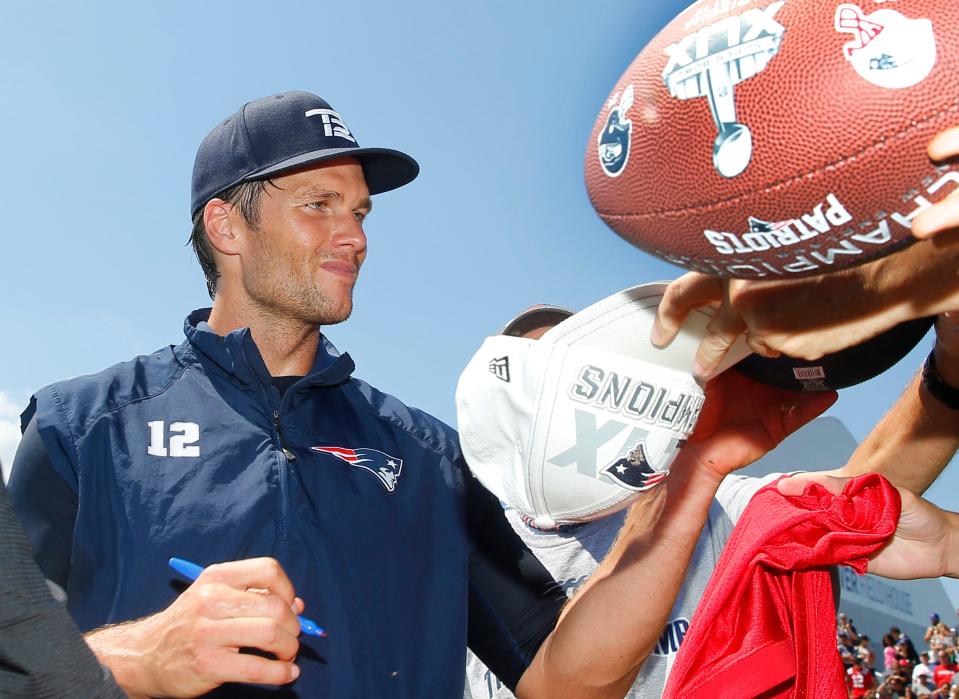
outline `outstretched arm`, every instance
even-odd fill
[[[776,353],[812,360],[868,340],[905,321],[935,315],[959,308],[959,232],[949,232],[866,264],[815,277],[775,281],[724,279],[690,271],[669,284],[657,317],[653,338],[657,346],[669,345],[685,317],[694,309],[710,304],[721,304],[697,352],[697,374],[708,377],[739,335],[746,332],[748,344],[759,354],[775,357]]]
[[[867,572],[894,579],[906,579],[929,578],[942,576],[959,577],[959,513],[948,512],[919,497],[907,489],[899,487],[898,491],[902,500],[902,509],[896,532],[887,545],[869,561]],[[783,479],[776,485],[782,494],[793,496],[802,494],[808,484],[819,483],[835,494],[841,493],[848,479],[834,476],[824,473],[807,473]]]
[[[894,485],[906,488],[920,495],[929,487],[949,462],[959,447],[959,409],[950,408],[931,394],[923,382],[921,373],[917,373],[897,402],[860,445],[845,466],[834,475],[853,476],[875,471],[887,477]],[[938,374],[944,383],[959,390],[959,315],[948,314],[939,318],[936,325],[936,342],[933,352]]]
[[[835,394],[802,394],[765,387],[730,371],[716,378],[707,388],[707,400],[695,432],[674,463],[671,475],[660,488],[631,508],[622,532],[604,561],[565,609],[554,631],[542,646],[519,683],[516,694],[523,699],[530,697],[623,697],[658,640],[677,595],[718,486],[726,474],[761,457],[791,433],[824,411],[835,399]]]

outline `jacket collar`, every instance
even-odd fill
[[[184,321],[184,334],[196,352],[212,362],[225,372],[245,384],[270,384],[271,377],[248,328],[240,328],[222,336],[215,333],[207,322],[211,312],[210,307],[193,311]],[[348,354],[340,354],[330,341],[321,334],[314,364],[306,378],[309,385],[334,385],[346,381],[355,369],[355,364]]]

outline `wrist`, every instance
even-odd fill
[[[671,474],[667,482],[676,485],[684,490],[690,490],[701,492],[711,500],[720,485],[727,474],[718,472],[712,465],[708,454],[704,454],[697,442],[685,446],[678,454],[671,469]]]
[[[679,458],[674,462],[671,474],[664,483],[666,492],[663,522],[657,529],[657,535],[662,534],[667,527],[681,534],[687,531],[699,531],[717,491],[724,477],[706,465],[689,450],[690,454],[682,453],[687,458]]]
[[[85,634],[84,639],[102,665],[109,669],[116,683],[133,699],[145,698],[157,694],[155,685],[151,680],[145,661],[145,652],[140,646],[135,628],[140,622],[127,622],[127,623],[104,627]]]
[[[957,367],[957,362],[949,361],[941,362],[935,348],[929,355],[922,369],[922,383],[924,390],[941,404],[953,410],[959,410],[959,377],[953,377],[952,375]],[[947,372],[945,377],[943,371]]]
[[[933,349],[933,354],[936,372],[943,382],[951,388],[959,391],[959,356],[954,352],[947,349],[937,340]]]
[[[953,578],[959,578],[959,513],[947,512],[948,523],[946,543],[947,561],[946,571],[945,575]]]

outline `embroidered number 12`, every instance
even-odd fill
[[[198,444],[200,435],[198,424],[190,422],[172,422],[169,427],[170,431],[169,450],[166,445],[165,421],[150,421],[148,425],[150,433],[150,442],[147,448],[148,455],[166,457],[200,457],[200,448]]]

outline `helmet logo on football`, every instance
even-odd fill
[[[728,16],[683,38],[680,42],[668,46],[665,51],[669,60],[661,76],[672,97],[683,101],[707,96],[714,121],[719,132],[714,143],[713,162],[718,174],[731,179],[745,171],[752,159],[753,143],[751,129],[737,119],[734,87],[763,71],[774,56],[778,54],[785,28],[774,18],[786,1],[780,0],[762,8],[753,8],[740,15]]]
[[[613,96],[610,101],[610,111],[605,128],[600,132],[598,140],[598,152],[600,164],[606,175],[610,177],[618,177],[623,171],[628,161],[632,123],[626,116],[634,101],[634,90],[631,84],[622,93],[621,97]]]
[[[897,11],[889,9],[878,10],[867,16],[857,5],[842,4],[837,7],[835,17],[836,32],[852,34],[853,38],[844,45],[844,55],[859,75],[872,84],[882,88],[897,89],[911,87],[921,82],[930,74],[936,63],[936,41],[931,19],[909,19]]]

